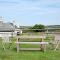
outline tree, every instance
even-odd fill
[[[34,31],[39,32],[43,32],[45,28],[45,26],[41,24],[36,24],[31,28],[33,29],[37,29]]]

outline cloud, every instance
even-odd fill
[[[17,4],[19,2],[11,1],[0,1],[0,4]]]

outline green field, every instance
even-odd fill
[[[10,49],[7,48],[8,46],[7,47],[8,43],[6,46],[6,50],[5,51],[3,50],[1,40],[0,41],[0,60],[60,60],[60,50],[54,51],[50,49],[49,50],[49,46],[46,47],[48,47],[46,52],[38,51],[21,51],[17,53],[16,48],[16,44],[14,43],[13,42]],[[39,45],[31,45],[33,46],[29,45],[21,45],[21,47],[28,47],[26,48],[31,47],[39,47]],[[39,40],[38,39],[38,41],[39,41]]]
[[[15,51],[9,50],[5,50],[7,51],[0,50],[0,60],[60,60],[60,52],[58,51],[55,52],[51,51],[44,52],[36,51],[21,51],[18,53]]]

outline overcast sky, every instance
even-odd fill
[[[0,16],[3,16],[5,21],[10,22],[12,22],[14,19],[17,25],[30,25],[28,26],[32,25],[37,24],[52,25],[60,25],[60,0],[0,0]]]

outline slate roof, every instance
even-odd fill
[[[12,23],[1,23],[0,21],[0,32],[3,31],[3,32],[6,31],[6,32],[10,31],[14,31],[14,27]]]

